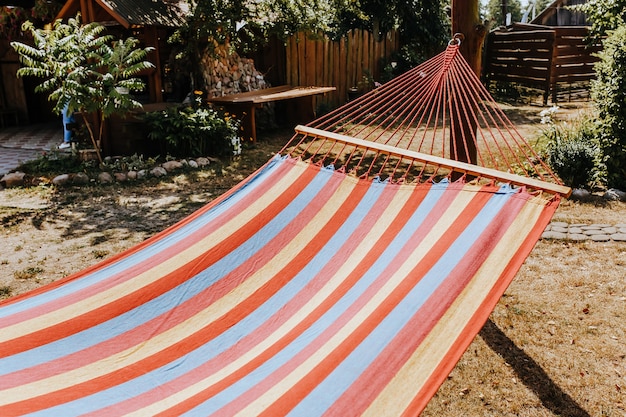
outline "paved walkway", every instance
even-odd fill
[[[38,158],[43,153],[56,148],[62,141],[63,133],[60,120],[58,123],[35,124],[26,126],[9,127],[0,130],[0,177],[6,173],[18,167],[21,163]]]
[[[612,241],[617,241],[626,242],[626,224],[618,224],[614,225],[608,224],[570,224],[563,222],[552,222],[546,229],[541,237],[544,239],[555,239],[560,240],[565,239],[575,241],[582,241],[589,240],[601,242]]]

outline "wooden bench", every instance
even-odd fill
[[[304,122],[308,118],[312,120],[314,117],[314,113],[312,97],[318,95],[337,90],[335,87],[295,87],[284,85],[255,91],[232,94],[208,99],[210,103],[220,106],[240,118],[242,122],[243,131],[245,139],[250,138],[256,143],[256,133],[255,108],[260,107],[265,103],[274,102],[284,100],[290,100],[307,101],[301,103],[300,107],[299,122]]]

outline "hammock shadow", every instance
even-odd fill
[[[589,413],[582,408],[572,397],[565,392],[550,378],[541,366],[514,343],[490,318],[479,332],[481,337],[489,347],[509,364],[520,379],[528,388],[532,390],[539,399],[544,407],[557,415],[566,415],[572,417],[590,417]]]

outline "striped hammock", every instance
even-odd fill
[[[559,190],[550,192],[510,173],[492,176],[494,169],[439,161],[387,145],[366,145],[333,129],[321,130],[300,126],[290,149],[275,157],[237,187],[179,223],[135,247],[65,279],[0,304],[0,416],[156,415],[223,416],[394,416],[419,414],[474,338],[533,247],[559,203]],[[449,168],[460,177],[440,173]]]

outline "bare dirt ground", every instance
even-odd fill
[[[542,241],[537,245],[486,324],[424,412],[424,416],[450,417],[471,416],[626,416],[626,243]],[[207,170],[182,172],[165,178],[122,184],[56,188],[48,186],[0,191],[0,299],[10,297],[59,279],[130,247],[177,222],[243,179],[281,148],[292,132],[278,132],[261,139],[258,145],[236,160],[212,164]],[[626,204],[596,200],[586,203],[563,201],[554,220],[571,222],[626,223]],[[538,115],[541,106],[505,106],[521,133],[530,139],[540,128]],[[579,108],[572,105],[565,113],[575,118]]]

